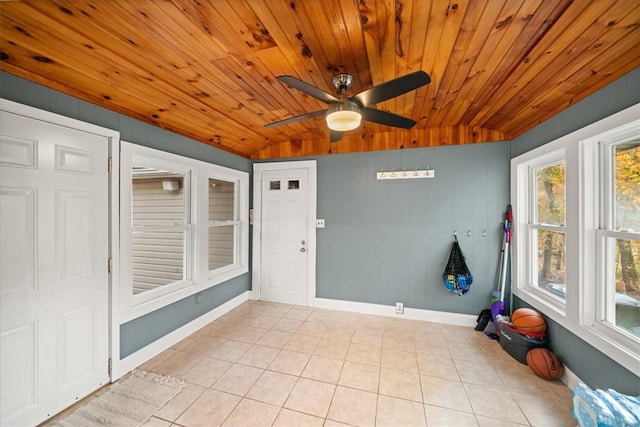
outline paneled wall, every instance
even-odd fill
[[[326,228],[317,230],[317,297],[386,305],[403,302],[406,307],[475,315],[489,304],[490,294],[495,285],[503,234],[500,224],[508,203],[508,176],[509,142],[351,154],[318,157],[318,218],[326,218]],[[474,279],[470,292],[463,296],[455,296],[447,291],[441,279],[454,236],[455,231]],[[376,180],[376,172],[424,169],[428,167],[435,171],[435,178],[398,180]]]
[[[640,69],[636,69],[623,77],[541,124],[530,131],[512,141],[512,157],[516,156],[574,131],[640,102]],[[549,328],[550,345],[570,370],[592,387],[616,389],[621,392],[633,395],[640,395],[640,378],[615,362],[598,350],[555,322],[550,321]],[[516,298],[516,305],[521,306],[526,305]]]

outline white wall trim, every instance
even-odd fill
[[[122,359],[113,359],[112,382],[116,380],[177,343],[188,336],[237,307],[241,304],[249,299],[250,291],[246,291],[177,329],[130,355]]]
[[[579,377],[565,366],[564,367],[564,372],[560,380],[572,390],[580,383],[585,383]]]
[[[336,300],[332,299],[316,298],[314,301],[314,307],[333,310],[348,311],[363,314],[370,314],[409,320],[416,320],[432,322],[451,325],[475,327],[477,323],[477,316],[473,315],[445,312],[422,309],[404,308],[404,314],[395,314],[395,306]]]

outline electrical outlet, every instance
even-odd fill
[[[316,219],[316,228],[325,228],[325,219]]]
[[[404,308],[403,303],[399,302],[396,302],[396,306],[395,310],[396,314],[404,314]]]

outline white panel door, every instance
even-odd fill
[[[33,425],[42,421],[108,382],[109,335],[108,310],[108,138],[3,111],[0,118],[0,272],[0,366],[1,389],[0,397],[1,425]]]
[[[298,169],[263,171],[261,187],[262,193],[261,220],[262,239],[261,252],[261,299],[289,304],[308,305],[307,297],[308,249],[308,223],[309,219],[308,204],[308,170],[304,168]]]

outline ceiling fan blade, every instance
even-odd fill
[[[334,102],[338,102],[340,100],[332,95],[316,87],[294,77],[292,76],[287,75],[283,76],[278,76],[277,79],[282,82],[327,104]]]
[[[330,141],[331,143],[340,141],[343,137],[343,132],[330,130]]]
[[[392,113],[372,108],[363,108],[361,112],[363,119],[372,122],[389,126],[407,129],[411,128],[417,123],[414,120]]]
[[[289,118],[264,125],[265,128],[271,128],[292,123],[311,118],[319,116],[325,114],[327,110],[321,110]]]
[[[355,100],[365,107],[376,104],[401,95],[427,84],[431,81],[429,75],[421,70],[384,83],[359,93],[351,97],[350,100]]]

